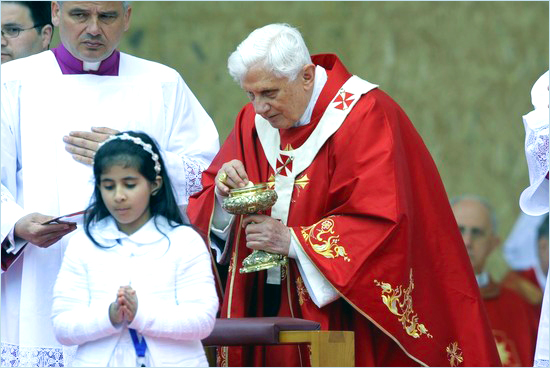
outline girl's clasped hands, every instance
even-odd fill
[[[118,291],[116,301],[110,304],[109,311],[109,316],[111,321],[113,325],[118,325],[125,321],[130,324],[133,320],[137,311],[138,302],[137,297],[136,291],[131,288],[131,286],[121,286]]]

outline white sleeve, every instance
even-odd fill
[[[15,239],[14,232],[16,222],[26,214],[25,210],[18,205],[11,194],[6,187],[2,183],[1,192],[1,212],[2,222],[1,224],[2,242],[7,239],[10,245],[10,247],[6,249],[6,252],[15,254],[29,242],[22,239]]]
[[[22,171],[21,164],[19,124],[19,105],[18,96],[15,90],[18,90],[18,85],[13,83],[3,83],[1,93],[1,130],[0,134],[1,144],[1,152],[0,156],[1,172],[1,238],[3,242],[12,231],[17,221],[26,214],[24,210],[17,202],[19,191],[22,189],[21,176]]]
[[[137,312],[135,317],[128,327],[133,328],[145,336],[169,338],[179,340],[200,340],[208,336],[213,329],[219,305],[212,272],[212,266],[206,245],[198,234],[194,233],[186,241],[185,252],[181,252],[181,260],[177,262],[176,296],[174,304],[160,304],[145,300],[139,300]]]
[[[315,305],[320,308],[330,303],[339,298],[339,294],[337,292],[318,270],[309,259],[303,250],[293,237],[291,240],[291,244],[290,246],[292,250],[288,252],[294,254],[301,275],[308,292]]]
[[[216,261],[219,263],[225,263],[228,259],[231,247],[229,246],[230,242],[229,236],[233,223],[235,219],[235,215],[230,214],[221,208],[221,196],[216,192],[215,196],[216,196],[213,216],[212,219],[211,233],[220,239],[225,243],[222,250],[214,241],[210,241],[211,246],[216,252]]]
[[[90,307],[90,292],[85,269],[85,254],[81,254],[82,244],[77,243],[82,240],[82,236],[73,236],[70,240],[63,259],[62,265],[55,284],[53,294],[52,319],[55,336],[60,343],[66,345],[81,345],[89,341],[94,341],[118,333],[122,326],[114,327],[109,318],[109,303],[99,307]]]
[[[209,166],[219,149],[219,138],[217,130],[212,120],[180,76],[178,75],[177,85],[175,89],[165,86],[166,119],[171,126],[171,131],[167,132],[168,138],[167,145],[162,152],[179,205],[183,206],[188,204],[188,197],[202,189],[201,178],[202,172]]]
[[[216,196],[214,211],[212,221],[212,231],[219,237],[224,240],[226,240],[228,236],[230,227],[233,221],[235,216],[227,212],[222,208],[221,203],[223,199],[221,195],[219,195],[216,187],[215,192],[215,198]]]
[[[28,244],[28,241],[25,240],[20,238],[15,239],[15,228],[13,228],[11,232],[8,234],[7,238],[9,246],[5,248],[6,253],[11,254],[17,254],[24,246]]]

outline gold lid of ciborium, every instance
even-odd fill
[[[228,197],[223,200],[222,208],[229,213],[238,215],[251,214],[266,210],[272,207],[277,200],[277,193],[273,190],[268,188],[267,183],[261,183],[259,184],[237,189],[231,189]]]

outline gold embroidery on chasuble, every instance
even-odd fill
[[[283,150],[284,151],[293,151],[294,149],[290,143],[287,143],[287,144]]]
[[[268,179],[267,183],[266,183],[268,188],[271,189],[273,189],[275,185],[275,178],[274,174],[271,174]]]
[[[305,301],[309,299],[309,295],[306,288],[301,276],[298,276],[296,280],[296,285],[299,303],[301,307],[303,305]]]
[[[311,226],[301,228],[301,232],[304,239],[312,248],[317,253],[327,258],[333,258],[342,257],[345,261],[349,262],[350,260],[344,247],[345,246],[339,245],[340,235],[335,234],[335,229],[334,231],[335,224],[334,220],[330,218],[326,218]]]
[[[400,285],[395,288],[392,288],[391,284],[374,280],[374,283],[382,289],[381,297],[383,302],[393,314],[399,317],[398,320],[402,325],[407,334],[415,338],[419,338],[423,334],[430,338],[433,338],[424,325],[418,321],[418,315],[414,312],[413,308],[412,291],[414,287],[413,277],[411,268],[410,273],[410,281],[408,287],[405,289]]]
[[[228,367],[227,357],[228,353],[228,347],[226,346],[222,346],[217,349],[218,353],[217,356],[217,366],[220,367]]]
[[[233,271],[234,265],[236,262],[236,252],[233,252],[228,269],[228,274],[230,275],[232,272]]]
[[[281,264],[281,280],[285,280],[289,272],[288,270],[289,266],[289,262],[285,262],[282,266]]]
[[[305,189],[308,184],[309,184],[310,180],[307,175],[308,174],[305,174],[295,179],[294,187],[298,190]],[[275,185],[275,178],[274,174],[271,174],[266,183],[269,189],[273,189]]]
[[[511,358],[510,357],[510,353],[507,348],[505,342],[495,340],[497,348],[498,353],[503,366],[508,366],[510,363]]]
[[[304,174],[296,179],[295,182],[294,186],[299,190],[301,189],[305,189],[308,184],[309,184],[310,180],[307,175],[308,174]]]
[[[458,343],[457,342],[453,342],[446,348],[447,356],[448,359],[451,367],[455,367],[459,365],[463,362],[463,358],[461,349],[458,347]]]
[[[497,348],[498,353],[503,366],[522,366],[521,361],[517,350],[516,345],[513,340],[509,339],[507,335],[504,331],[493,329],[492,331]]]

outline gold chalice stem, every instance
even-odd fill
[[[268,269],[277,266],[286,264],[288,260],[286,256],[279,254],[270,253],[262,250],[254,250],[251,254],[244,259],[242,265],[244,266],[238,271],[241,273],[247,273],[259,271]],[[293,157],[291,155],[286,161],[277,171],[274,176],[276,177],[289,163],[293,161]],[[258,213],[254,209],[248,214]]]
[[[287,260],[287,257],[280,254],[277,254],[255,249],[251,254],[244,259],[242,265],[244,266],[238,271],[241,273],[247,273],[259,271],[269,269],[273,267],[286,264]]]
[[[276,254],[267,252],[262,250],[255,250],[243,260],[243,267],[238,271],[241,273],[247,273],[259,271],[269,269],[276,266],[283,265],[287,262],[287,257],[280,254]]]

